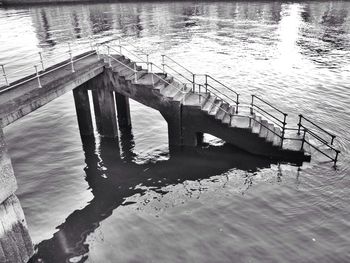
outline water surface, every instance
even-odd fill
[[[101,139],[97,133],[94,139],[81,140],[78,130],[72,94],[68,93],[6,128],[5,130],[19,187],[17,194],[21,201],[36,248],[32,262],[136,262],[350,262],[350,195],[349,166],[350,92],[350,3],[342,1],[310,1],[297,3],[238,1],[234,2],[150,2],[79,5],[40,6],[19,8],[0,8],[0,63],[6,63],[20,58],[8,71],[33,63],[30,59],[20,59],[28,53],[43,51],[48,57],[65,48],[68,41],[84,41],[89,34],[99,38],[121,36],[150,53],[153,60],[159,60],[161,54],[166,53],[197,73],[210,73],[242,94],[242,101],[249,103],[251,93],[258,94],[290,114],[289,126],[295,125],[297,114],[302,113],[338,135],[337,145],[343,150],[336,170],[320,153],[312,152],[312,162],[298,166],[253,156],[211,138],[211,145],[169,153],[166,122],[158,112],[132,101],[132,130],[120,130],[119,141]]]

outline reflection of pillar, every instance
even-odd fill
[[[93,135],[93,128],[91,114],[89,99],[88,92],[86,86],[82,85],[73,90],[73,92],[78,122],[81,135]]]
[[[129,98],[123,95],[116,92],[115,91],[115,95],[117,111],[119,127],[127,127],[131,126],[130,108],[129,103]]]
[[[28,261],[33,254],[33,246],[27,228],[22,208],[17,198],[14,194],[17,186],[10,158],[7,152],[7,148],[5,143],[2,129],[0,127],[0,262],[16,262],[23,263]]]
[[[116,118],[115,106],[113,94],[113,91],[109,90],[105,85],[96,87],[97,92],[93,93],[93,96],[98,96],[94,98],[99,108],[100,114],[99,118],[100,128],[101,129],[100,134],[104,137],[110,138],[114,138],[118,137],[118,132]]]

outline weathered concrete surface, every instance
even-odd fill
[[[92,91],[93,100],[95,113],[97,127],[101,136],[108,138],[114,138],[118,137],[118,128],[117,124],[115,104],[113,91],[109,83],[106,79],[105,70],[104,73],[98,76],[86,83],[87,87],[93,90]]]
[[[120,127],[130,127],[131,125],[131,118],[130,111],[129,98],[117,92],[115,92],[115,97],[117,112],[118,119],[118,123]]]
[[[58,70],[56,70],[41,77],[42,88],[38,88],[38,83],[36,79],[9,90],[0,90],[0,118],[4,127],[44,105],[67,92],[72,90],[103,72],[104,68],[104,64],[103,60],[99,60],[96,54],[92,55],[74,63],[75,71],[73,74],[71,71],[71,66],[69,65],[65,66]]]
[[[24,215],[19,201],[15,195],[10,195],[0,206],[0,262],[5,263],[26,263],[34,253],[33,249],[33,245],[30,237],[28,231]]]
[[[17,190],[17,183],[15,178],[10,156],[9,156],[5,140],[2,128],[0,126],[0,204],[2,203]]]
[[[78,123],[79,124],[80,134],[85,136],[89,136],[94,134],[92,121],[90,105],[87,87],[85,85],[81,85],[73,90],[73,94],[75,102],[75,105]]]

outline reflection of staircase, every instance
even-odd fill
[[[163,73],[150,73],[123,56],[118,56],[114,55],[111,67],[121,85],[120,90],[129,97],[161,111],[164,105],[176,105],[181,108],[181,113],[183,145],[191,145],[196,144],[191,140],[186,140],[187,133],[209,133],[225,141],[254,154],[285,159],[300,160],[310,160],[310,154],[309,148],[305,142],[303,149],[301,149],[301,140],[290,141],[292,143],[284,143],[281,149],[281,138],[274,133],[281,135],[281,129],[255,113],[251,114],[249,108],[241,108],[238,114],[235,113],[235,105],[231,105],[222,99],[212,94],[206,93],[193,92],[191,88],[174,80],[174,78]],[[136,80],[134,70],[138,70]]]

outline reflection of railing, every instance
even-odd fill
[[[299,115],[298,132],[299,135],[302,129],[303,133],[302,144],[302,148],[305,142],[306,143],[319,152],[333,161],[335,166],[338,159],[338,156],[340,152],[338,149],[334,148],[333,144],[336,137],[334,134],[332,134],[319,126],[309,119],[303,116],[304,115]],[[310,135],[311,136],[319,142],[320,142],[330,150],[336,153],[334,157],[328,154],[324,151],[318,147],[306,140],[305,139],[306,133]],[[318,134],[320,132],[327,135],[331,139],[327,140],[325,139]],[[312,128],[308,127],[311,126]]]

